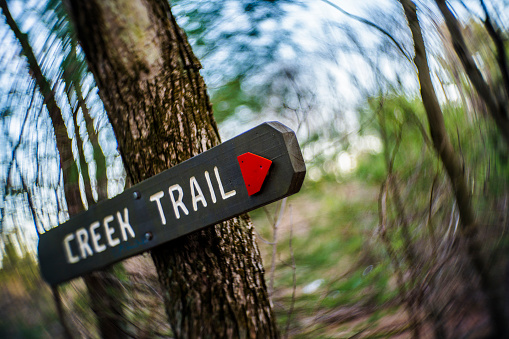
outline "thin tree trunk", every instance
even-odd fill
[[[453,147],[446,130],[442,112],[431,80],[424,41],[417,14],[416,4],[410,0],[400,0],[404,10],[413,38],[415,51],[414,62],[417,67],[422,99],[429,125],[434,147],[447,172],[456,200],[460,216],[462,234],[467,240],[468,254],[473,266],[480,278],[482,289],[487,298],[487,304],[493,324],[495,336],[503,337],[506,333],[505,312],[502,300],[498,297],[497,288],[489,275],[489,266],[482,256],[481,251],[481,246],[476,236],[478,232],[479,225],[474,215],[471,197],[471,189],[468,184],[463,165]]]
[[[117,339],[128,338],[126,330],[127,326],[124,311],[125,294],[122,286],[119,280],[115,276],[113,267],[86,274],[83,278],[87,288],[90,301],[90,307],[96,315],[98,331],[102,339]]]
[[[73,84],[72,88],[73,88],[76,95],[76,99],[77,103],[76,112],[81,108],[88,136],[93,148],[93,155],[96,166],[97,194],[97,201],[105,200],[108,198],[107,189],[108,184],[106,170],[106,159],[98,140],[98,132],[95,131],[93,119],[91,118],[89,110],[80,86],[76,84],[80,81],[73,72],[77,72],[79,75],[80,70],[75,67],[69,67],[63,71],[63,75],[64,79],[69,85]],[[85,191],[89,206],[95,203],[92,196],[88,166],[84,160],[82,142],[80,138],[78,138],[78,148],[80,150],[80,162],[85,183]],[[76,48],[77,43],[73,38],[70,43],[71,45],[71,52],[68,56],[71,60],[76,58]],[[75,113],[74,118],[75,130],[79,131],[77,124],[77,117]]]
[[[85,158],[83,141],[81,137],[79,127],[77,115],[78,115],[78,111],[76,108],[73,114],[73,121],[75,136],[77,143],[77,147],[81,172],[84,184],[85,197],[87,201],[88,206],[94,203],[93,195],[92,191],[90,174],[89,173],[88,164]]]
[[[52,286],[52,292],[55,304],[57,309],[57,313],[64,331],[64,335],[66,339],[72,339],[73,337],[71,333],[71,331],[68,325],[67,321],[63,320],[65,319],[65,315],[62,304],[61,296],[57,286]]]
[[[97,184],[96,188],[97,192],[97,201],[100,201],[108,199],[108,193],[107,189],[108,183],[106,167],[106,159],[103,151],[99,143],[98,136],[98,132],[94,128],[94,123],[91,117],[87,106],[82,94],[81,89],[77,88],[76,91],[78,97],[78,101],[83,113],[88,134],[90,141],[92,145],[93,149],[94,160],[96,165],[96,176]]]
[[[408,314],[408,319],[412,334],[412,338],[419,338],[420,328],[420,321],[418,315],[418,309],[411,295],[412,295],[411,291],[406,287],[402,269],[399,260],[397,253],[392,244],[391,240],[387,231],[388,227],[387,206],[388,190],[387,186],[388,182],[387,180],[382,184],[378,201],[379,223],[379,235],[384,245],[392,266],[396,275],[396,279],[399,295],[400,293],[401,302],[405,304],[406,310]]]
[[[22,33],[10,13],[6,0],[0,0],[0,4],[7,23],[15,35],[22,47],[22,52],[26,56],[31,75],[38,87],[50,116],[56,137],[56,143],[60,158],[60,164],[63,174],[64,190],[69,216],[75,215],[83,211],[84,207],[79,186],[79,174],[72,150],[72,139],[69,138],[60,108],[56,102],[54,90],[42,72],[28,40],[28,36]],[[103,338],[125,338],[125,333],[121,330],[123,326],[122,318],[117,316],[121,309],[121,303],[109,299],[113,292],[123,293],[120,288],[106,282],[95,276],[85,277],[90,296],[96,296],[97,300],[92,299],[92,305],[100,301],[102,306],[106,305],[116,308],[102,309],[98,314],[97,320],[99,329]],[[53,292],[58,313],[61,322],[67,336],[70,336],[69,327],[63,315],[63,310],[57,288],[53,286]],[[79,139],[79,130],[75,135]],[[103,288],[97,291],[99,285]],[[107,289],[108,293],[102,293]]]
[[[81,205],[81,198],[80,191],[75,189],[74,185],[78,185],[78,169],[73,157],[71,145],[72,141],[68,136],[67,130],[60,109],[55,100],[55,93],[53,89],[42,73],[36,58],[30,45],[26,34],[22,33],[10,13],[6,0],[0,0],[0,4],[8,25],[14,33],[22,48],[22,53],[26,56],[31,75],[36,83],[43,98],[54,128],[57,143],[57,147],[60,154],[61,164],[65,184],[69,182],[69,186],[64,187],[65,194],[68,205],[72,205],[68,209],[70,215],[75,214],[79,212],[79,207],[72,207]],[[65,162],[61,159],[67,159]]]
[[[92,310],[96,315],[98,330],[102,338],[113,339],[127,338],[127,325],[124,310],[124,304],[126,297],[124,290],[120,282],[115,275],[115,270],[112,266],[83,276],[88,292],[90,300],[90,306]],[[74,86],[76,97],[77,95],[77,107],[73,115],[73,120],[82,176],[84,181],[85,195],[89,207],[96,203],[93,197],[92,191],[90,174],[88,168],[88,164],[85,159],[83,141],[80,135],[77,117],[78,107],[81,108],[85,119],[90,119],[88,109],[79,86]],[[104,160],[104,155],[98,143],[97,136],[93,128],[86,128],[90,139],[93,139],[94,158],[98,160],[96,162],[98,178],[98,185],[103,185],[106,187],[98,187],[98,201],[107,199],[107,193],[106,163]],[[65,81],[72,83],[71,74],[66,75],[64,70]],[[122,263],[117,263],[115,266],[119,269],[123,269]]]
[[[220,139],[203,79],[199,74],[200,64],[192,52],[187,39],[174,20],[167,2],[163,0],[103,1],[87,1],[71,0],[70,4],[78,35],[116,135],[129,180],[135,184],[218,144]],[[227,338],[278,338],[278,332],[269,300],[259,251],[255,242],[252,224],[247,216],[242,216],[167,243],[153,250],[152,255],[164,292],[165,306],[174,335],[178,338],[212,337]]]
[[[453,47],[459,59],[462,64],[466,74],[479,95],[486,105],[488,112],[494,120],[499,131],[509,147],[509,113],[506,101],[498,100],[496,95],[493,93],[476,64],[465,42],[460,29],[460,25],[457,19],[448,7],[445,0],[435,0],[444,18],[451,36]]]
[[[503,82],[506,104],[509,99],[509,68],[507,64],[507,57],[505,43],[503,38],[502,33],[496,25],[492,20],[484,1],[481,0],[481,5],[485,14],[485,18],[484,23],[486,29],[496,47],[497,61],[501,74]],[[506,114],[509,114],[507,111]]]
[[[387,177],[381,187],[381,191],[379,197],[379,212],[380,236],[388,254],[397,276],[398,288],[402,298],[406,306],[413,338],[419,338],[421,331],[421,322],[419,318],[419,305],[415,297],[416,293],[413,286],[416,284],[416,269],[417,263],[415,259],[416,255],[408,229],[408,226],[405,220],[406,216],[400,203],[398,188],[394,185],[395,180],[393,172],[394,159],[398,151],[401,140],[401,129],[396,138],[396,143],[391,155],[389,148],[389,140],[386,126],[385,117],[380,110],[377,114],[380,127],[380,132],[384,148],[384,155],[387,172]],[[403,251],[404,257],[410,271],[410,282],[407,289],[403,276],[403,271],[400,265],[395,251],[391,243],[387,229],[389,225],[386,211],[387,207],[387,201],[390,195],[390,189],[392,189],[399,220],[399,224],[403,227],[402,231],[405,245]]]

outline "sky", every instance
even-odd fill
[[[395,83],[397,74],[408,93],[418,93],[418,86],[413,66],[402,57],[390,43],[385,47],[388,57],[375,54],[382,38],[379,32],[349,17],[326,2],[319,0],[309,0],[305,8],[290,4],[286,6],[287,14],[281,21],[267,20],[261,24],[261,38],[254,42],[255,48],[265,46],[274,34],[282,30],[292,31],[289,43],[282,43],[276,52],[278,61],[274,68],[293,65],[300,70],[298,81],[315,95],[311,112],[303,104],[294,114],[280,115],[273,107],[283,105],[281,98],[270,98],[271,107],[262,112],[253,112],[247,107],[237,107],[237,114],[220,125],[221,137],[226,140],[267,120],[279,120],[295,130],[302,141],[308,137],[311,129],[319,130],[332,125],[341,135],[350,135],[351,147],[346,150],[341,150],[342,144],[326,138],[304,150],[305,157],[310,162],[319,154],[330,154],[335,156],[329,164],[330,169],[347,172],[352,170],[356,162],[356,154],[367,151],[380,152],[380,143],[373,134],[360,138],[356,133],[359,128],[356,111],[366,94],[376,94],[380,87],[380,76],[375,74],[369,60],[374,61],[385,77]],[[411,48],[407,27],[397,1],[391,0],[337,0],[332,2],[351,14],[371,20],[390,30],[398,41]],[[17,56],[18,50],[16,41],[8,35],[4,35],[8,30],[2,21],[0,32],[2,37],[1,56],[3,68],[0,75],[0,103],[4,103],[17,73],[26,71],[24,61]],[[111,196],[121,192],[123,185],[123,172],[120,159],[115,153],[116,144],[110,127],[105,129],[101,136],[102,145],[110,156],[109,178],[113,179],[109,188]],[[213,91],[228,68],[231,55],[226,46],[224,50],[220,50],[210,56],[202,58],[204,79]],[[222,24],[225,31],[234,31],[246,24],[237,1],[227,1],[225,9],[226,19]],[[275,69],[260,69],[260,74],[244,84],[246,91],[253,90],[267,80],[268,72]],[[24,9],[38,3],[34,0],[29,2],[13,1],[9,3],[15,19],[24,13]],[[59,58],[58,52],[44,45],[42,38],[33,41],[34,49],[51,55],[54,60]],[[13,118],[9,121],[8,133],[13,141],[19,133],[22,119]],[[37,137],[49,140],[50,132],[47,125],[39,124]],[[22,26],[22,30],[27,30],[37,24],[33,17],[27,19]],[[3,140],[0,149],[0,157],[5,158],[10,151]],[[30,238],[36,238],[33,223],[21,220],[31,232]],[[497,12],[501,23],[507,23],[507,10]],[[455,6],[459,15],[466,18],[467,12],[461,6]],[[91,90],[91,102],[98,101],[97,90]],[[102,105],[93,105],[96,115],[102,114]],[[188,19],[179,15],[176,20],[184,26]],[[311,170],[309,176],[319,179],[319,172]],[[502,2],[495,0],[489,4],[500,8]],[[48,221],[54,226],[61,216]],[[466,1],[475,9],[477,1]],[[352,43],[352,36],[358,40],[358,46]],[[46,142],[46,148],[51,149],[55,145]],[[202,2],[197,2],[197,6],[204,6]],[[73,133],[71,126],[68,132]]]
[[[315,119],[317,129],[329,120],[340,110],[343,121],[340,125],[350,134],[356,127],[354,108],[362,94],[351,82],[353,72],[363,86],[373,82],[373,76],[364,60],[352,54],[341,53],[341,46],[347,37],[340,26],[345,25],[356,31],[363,46],[372,46],[380,38],[377,33],[350,19],[323,1],[308,1],[306,8],[291,5],[287,5],[287,14],[280,23],[268,20],[260,26],[266,38],[282,28],[292,32],[292,41],[302,50],[297,52],[290,43],[281,45],[277,52],[281,64],[294,63],[306,69],[300,81],[313,83],[313,90],[319,103],[314,112],[321,119]],[[219,125],[224,141],[267,120],[281,120],[295,130],[303,140],[307,133],[301,129],[294,117],[281,116],[269,111],[263,113],[251,111],[245,107],[239,107],[237,117]],[[58,51],[59,44],[47,46],[44,30],[36,20],[36,8],[40,8],[41,2],[10,1],[9,5],[15,19],[25,16],[21,28],[24,32],[34,28],[40,33],[38,40],[31,35],[32,44],[36,54],[45,54],[48,60],[59,60],[61,56]],[[24,59],[15,57],[18,52],[17,42],[12,35],[4,36],[2,43],[2,57],[18,61],[5,64],[9,66],[3,69],[0,86],[5,98],[13,83],[13,77],[6,76],[9,72],[15,76],[27,71]],[[366,17],[373,13],[373,7],[388,9],[394,2],[384,1],[341,1],[341,7],[352,14]],[[242,16],[239,12],[239,1],[227,2],[225,13],[230,18],[224,21],[224,30],[234,30],[243,25]],[[210,69],[222,69],[228,62],[228,54],[219,52],[211,59],[203,59],[205,77],[214,86],[213,78],[218,76],[213,72],[206,72]],[[20,131],[22,119],[13,118],[9,120],[8,132],[11,140],[15,140]],[[116,165],[109,170],[111,179],[123,175],[116,157],[111,163]],[[36,136],[45,139],[44,134],[51,134],[48,122],[38,125],[39,132]],[[316,63],[316,56],[323,53],[331,53],[330,60],[322,64]],[[354,163],[344,152],[338,166],[348,170],[347,162]],[[102,138],[105,150],[116,146],[111,136]],[[325,142],[321,147],[314,148],[319,152],[330,150],[333,145]],[[50,65],[45,62],[46,75],[51,78],[54,74]],[[31,230],[31,237],[35,238],[34,225],[28,222],[26,227]],[[110,190],[115,194],[121,191],[116,185],[111,185]],[[9,153],[8,147],[3,147],[0,153],[6,157]],[[50,151],[55,146],[51,142],[42,147]],[[30,156],[30,150],[19,149],[24,154],[18,157]],[[59,221],[59,217],[45,221],[53,225]],[[70,112],[64,103],[63,110],[69,120]],[[390,74],[392,65],[388,63],[384,67]],[[74,133],[73,125],[68,122],[69,133]],[[1,32],[8,32],[6,25],[2,23]],[[314,157],[313,152],[307,152],[309,160]],[[97,101],[97,91],[92,91],[93,95]],[[262,75],[255,82],[265,80]],[[255,43],[264,44],[263,38]],[[330,77],[334,78],[332,89]],[[26,8],[31,8],[32,12],[27,12]],[[278,98],[272,98],[278,104]],[[308,121],[307,125],[312,125],[312,121]],[[17,107],[22,111],[27,108]],[[307,111],[301,114],[312,114]],[[60,98],[61,103],[66,98]]]
[[[364,24],[350,18],[324,1],[308,1],[306,8],[293,5],[287,6],[288,14],[279,25],[273,21],[263,27],[269,36],[272,31],[284,29],[292,32],[293,40],[302,50],[297,51],[289,44],[282,44],[278,56],[282,63],[297,63],[301,69],[303,82],[312,83],[313,89],[321,104],[319,108],[323,121],[329,121],[340,109],[346,117],[346,122],[356,119],[354,112],[365,94],[359,88],[374,90],[377,80],[370,66],[349,41],[348,30],[356,36],[363,49],[371,53],[381,39],[380,33]],[[369,18],[375,13],[382,13],[387,17],[398,16],[399,6],[393,1],[343,1],[337,2],[344,10],[354,15]],[[251,128],[267,117],[244,109],[242,113],[222,124],[221,129],[226,138],[233,137],[238,130]],[[396,72],[403,77],[409,88],[417,89],[415,78],[411,65],[402,65],[400,60],[379,58],[380,68],[389,79],[394,80]],[[209,70],[218,68],[228,60],[229,53],[223,52],[212,58],[202,60],[205,69],[204,76],[214,79],[214,72]],[[298,122],[294,118],[283,121],[298,130]],[[351,130],[359,127],[354,122],[345,128]],[[235,26],[238,20],[233,19],[227,25]],[[352,77],[356,78],[357,83],[352,83]],[[324,56],[330,60],[324,60]]]

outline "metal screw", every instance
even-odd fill
[[[149,241],[152,240],[153,236],[154,235],[150,232],[146,232],[145,235],[145,239]]]
[[[134,199],[139,199],[141,198],[141,194],[139,192],[135,191],[134,193],[133,191],[133,195]]]

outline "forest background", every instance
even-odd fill
[[[264,121],[279,120],[296,131],[309,170],[301,193],[251,213],[263,259],[266,283],[280,333],[286,337],[479,337],[504,334],[509,304],[508,235],[509,70],[507,66],[508,10],[505,1],[385,1],[381,2],[277,1],[172,1],[172,13],[185,32],[200,63],[223,141]],[[101,312],[88,289],[91,283],[78,278],[55,289],[46,285],[39,275],[36,253],[38,235],[68,219],[72,213],[66,189],[87,206],[122,192],[129,182],[108,117],[66,12],[60,1],[0,1],[4,20],[0,27],[0,130],[0,338],[97,337],[104,333],[96,314]],[[175,335],[164,314],[163,293],[147,254],[126,261],[109,276],[124,293],[117,298],[120,308],[111,318],[120,317],[125,337],[171,337]],[[71,140],[65,156],[57,146],[59,135]],[[66,156],[68,167],[62,168],[59,158]],[[53,93],[54,101],[49,103],[44,91]],[[66,176],[66,168],[72,168],[75,174]],[[63,187],[66,178],[75,185]]]

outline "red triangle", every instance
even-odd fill
[[[249,196],[250,196],[260,191],[263,183],[268,173],[270,167],[272,163],[272,161],[263,157],[247,152],[237,157],[241,171]]]

